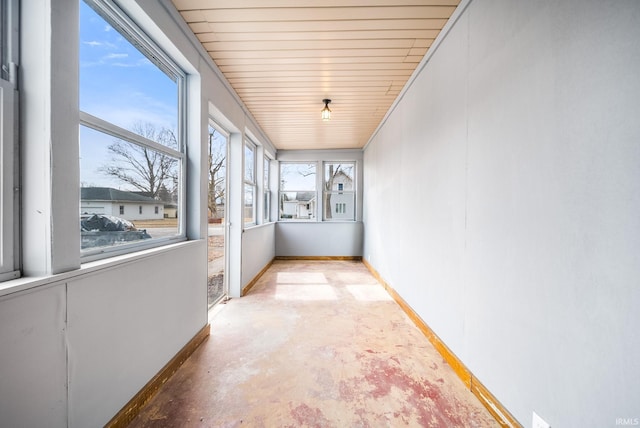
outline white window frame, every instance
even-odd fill
[[[268,156],[264,155],[263,162],[263,222],[268,224],[271,220],[271,192],[270,188],[271,170],[271,160]]]
[[[322,195],[322,217],[323,221],[332,222],[338,221],[349,222],[356,222],[357,195],[356,188],[357,177],[356,172],[357,163],[354,161],[322,161]],[[353,184],[351,190],[345,190],[344,188],[335,190],[329,189],[327,187],[325,172],[326,166],[330,164],[352,165]],[[325,206],[328,194],[351,195],[351,197],[353,208],[353,216],[350,218],[327,218],[327,207]],[[335,210],[329,209],[332,213],[339,214],[346,214],[346,203],[340,202],[336,204]],[[340,186],[343,183],[339,183]]]
[[[153,150],[177,159],[179,164],[178,215],[178,232],[175,236],[158,238],[109,247],[103,247],[81,251],[81,258],[84,262],[128,253],[142,249],[172,244],[177,241],[186,239],[185,215],[186,198],[186,125],[186,74],[159,46],[155,44],[135,22],[111,0],[82,0],[95,10],[121,34],[125,33],[135,40],[135,46],[146,56],[154,59],[153,63],[167,74],[175,78],[178,92],[178,113],[177,150],[149,139],[102,119],[82,111],[79,112],[80,124],[97,131],[136,145]]]
[[[247,138],[244,143],[243,152],[244,161],[243,164],[243,219],[245,227],[257,225],[257,194],[258,196],[257,187],[257,179],[256,175],[257,169],[257,145]],[[249,222],[245,216],[245,198],[247,187],[250,187],[252,191],[252,217]],[[247,150],[252,151],[253,155],[252,176],[248,178],[246,167],[247,166],[246,155]]]
[[[321,202],[317,199],[320,193],[318,190],[319,182],[319,177],[318,173],[321,163],[317,161],[279,161],[279,173],[278,178],[280,184],[278,188],[278,221],[287,222],[318,222],[318,211]],[[316,204],[315,209],[307,208],[310,210],[312,217],[308,218],[287,218],[283,217],[283,213],[280,207],[283,193],[290,193],[293,192],[311,192],[315,193]],[[296,189],[282,190],[282,169],[287,165],[293,165],[291,164],[314,165],[315,171],[315,179],[314,190],[306,190]]]
[[[0,207],[0,282],[20,277],[19,262],[20,249],[19,245],[18,214],[18,145],[18,109],[17,104],[18,98],[17,73],[19,38],[19,0],[1,0],[0,9],[0,14],[2,33],[0,37],[1,50],[0,89]]]

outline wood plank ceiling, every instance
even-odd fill
[[[172,0],[176,8],[271,140],[277,149],[315,149],[360,148],[364,146],[458,4],[458,0]],[[320,115],[324,98],[330,98],[331,121],[322,121]]]

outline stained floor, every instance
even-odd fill
[[[350,261],[275,261],[246,297],[218,306],[211,318],[211,335],[145,407],[129,427],[475,427],[500,426],[456,376],[454,372],[370,273],[362,263]]]

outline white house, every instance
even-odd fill
[[[324,201],[325,207],[325,220],[353,220],[355,204],[353,178],[342,171],[338,171],[332,178],[330,183],[331,189],[325,192],[325,197]]]
[[[80,211],[81,215],[102,214],[111,215],[133,221],[138,220],[145,220],[160,219],[164,218],[164,203],[156,200],[152,198],[134,193],[106,187],[83,187],[81,190],[81,204]]]
[[[296,192],[295,199],[291,200],[283,200],[283,218],[302,219],[311,219],[315,218],[316,206],[316,196],[315,192]]]

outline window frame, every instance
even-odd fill
[[[0,155],[1,170],[0,207],[0,282],[18,278],[22,275],[20,271],[19,218],[19,195],[17,183],[19,182],[19,156],[18,141],[19,125],[17,71],[17,65],[19,61],[19,0],[3,0],[0,4],[0,17],[2,21],[0,39],[0,103],[1,116]]]
[[[244,227],[248,227],[257,225],[257,190],[257,179],[256,175],[257,169],[257,154],[258,152],[256,144],[248,138],[245,138],[243,149],[243,218]],[[251,189],[252,199],[252,216],[250,221],[247,221],[246,215],[245,217],[247,188]],[[253,155],[252,164],[252,172],[251,177],[247,177],[247,150],[251,151]]]
[[[92,129],[99,132],[143,148],[149,149],[177,159],[178,179],[178,223],[177,235],[155,238],[149,240],[127,243],[115,246],[108,246],[81,250],[80,254],[81,260],[85,262],[133,252],[144,249],[168,245],[178,241],[186,240],[186,229],[185,220],[187,163],[186,148],[186,133],[187,75],[165,51],[159,46],[112,0],[81,0],[112,26],[114,30],[131,43],[144,56],[163,72],[175,81],[177,92],[177,130],[176,135],[177,145],[175,149],[152,140],[88,113],[80,110],[79,115],[79,125]]]
[[[271,170],[271,159],[266,155],[264,155],[263,160],[263,222],[267,223],[271,222],[271,192],[270,188]]]
[[[357,207],[357,163],[354,159],[349,161],[322,161],[322,168],[322,221],[331,222],[341,221],[344,222],[355,222],[357,217],[356,209]],[[332,190],[328,185],[326,174],[326,166],[331,164],[338,165],[352,165],[352,178],[353,184],[351,190],[345,190],[343,184],[339,183],[337,190]],[[335,210],[326,207],[327,196],[330,194],[345,195],[350,195],[353,208],[352,216],[349,218],[327,218],[327,209],[333,214],[346,214],[346,209],[347,203],[343,201],[336,203]],[[338,209],[338,204],[342,204],[339,212]]]
[[[319,162],[315,161],[279,161],[279,182],[280,184],[278,188],[278,221],[287,222],[319,222],[317,212],[319,208],[320,201],[318,201],[319,192],[318,191],[318,170]],[[288,190],[283,190],[282,185],[282,169],[287,165],[294,165],[292,164],[305,165],[313,165],[315,177],[313,190],[292,189]],[[280,208],[282,201],[283,193],[291,193],[293,192],[312,192],[316,195],[314,197],[316,201],[315,205],[315,209],[311,209],[310,204],[307,204],[309,210],[312,217],[308,218],[291,218],[283,217],[285,210]]]

